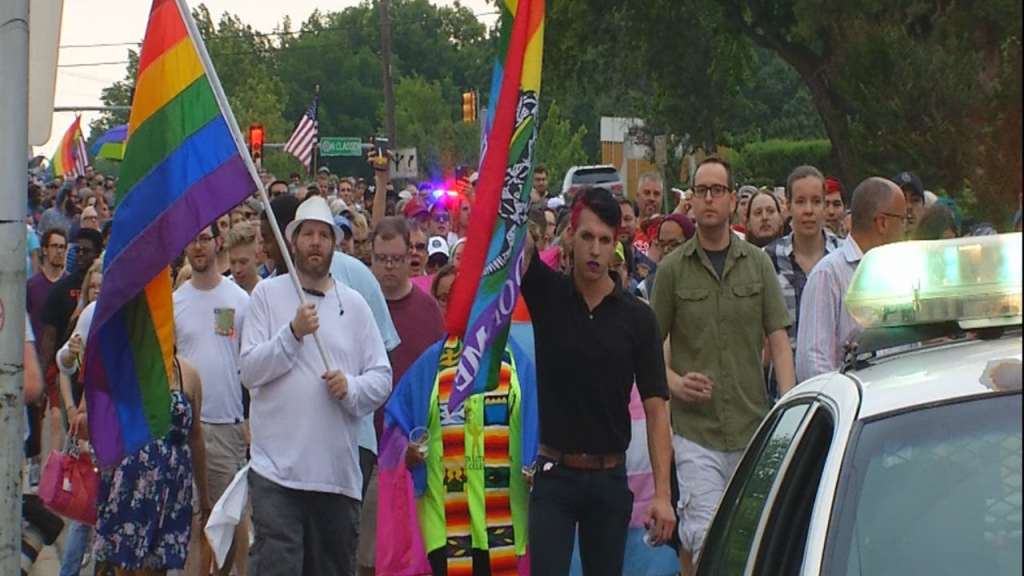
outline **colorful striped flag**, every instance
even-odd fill
[[[257,190],[258,178],[198,31],[184,0],[154,0],[141,50],[126,147],[120,172],[114,221],[104,263],[104,288],[99,298],[86,349],[85,377],[91,439],[101,466],[114,465],[168,431],[170,420],[170,386],[174,379],[174,329],[169,264],[202,229]]]
[[[285,145],[283,150],[299,159],[309,172],[313,171],[312,163],[313,150],[318,140],[318,97],[314,97],[313,101],[298,123],[295,130]]]
[[[492,93],[473,217],[447,320],[449,333],[463,338],[465,345],[460,361],[450,401],[453,408],[459,406],[468,395],[485,391],[495,384],[508,337],[509,323],[518,295],[523,263],[523,241],[526,231],[529,192],[532,185],[533,159],[536,138],[543,44],[544,0],[504,0],[501,4],[504,31],[492,83]]]
[[[80,116],[76,116],[75,120],[65,133],[54,153],[51,168],[54,176],[60,176],[66,179],[84,175],[89,164],[85,141],[80,125],[81,121]]]
[[[94,157],[119,161],[123,159],[124,153],[124,146],[127,139],[128,129],[127,123],[112,128],[107,131],[95,141],[91,150]]]

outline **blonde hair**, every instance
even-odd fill
[[[251,222],[240,222],[230,229],[225,240],[225,249],[231,249],[240,246],[256,245],[257,241],[257,229]]]
[[[88,294],[88,287],[92,276],[96,274],[102,275],[102,271],[103,263],[102,258],[97,258],[87,271],[83,278],[81,295],[80,300],[81,300],[80,305],[82,308],[89,303],[87,298]]]
[[[370,228],[367,220],[364,214],[360,213],[356,213],[352,215],[350,220],[352,223],[354,228],[366,231]]]

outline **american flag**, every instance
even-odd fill
[[[90,165],[87,152],[85,138],[83,134],[79,133],[74,150],[74,165],[73,176],[85,176],[87,167]]]
[[[318,139],[318,122],[317,118],[318,104],[318,98],[315,97],[298,124],[294,132],[284,146],[284,151],[298,158],[311,172],[313,168],[311,164],[313,151]]]

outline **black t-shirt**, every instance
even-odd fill
[[[714,268],[719,279],[721,279],[723,274],[729,250],[727,247],[725,250],[717,251],[711,251],[705,250],[706,255]]]
[[[610,454],[626,451],[631,438],[631,420],[628,407],[634,381],[642,399],[669,398],[662,349],[656,317],[648,306],[616,284],[614,291],[591,311],[570,277],[556,272],[535,256],[523,277],[522,293],[530,313],[535,335],[540,434],[540,443],[567,453]]]
[[[57,336],[56,347],[60,346],[68,339],[69,322],[79,300],[84,273],[76,271],[55,283],[42,311],[41,319],[44,326],[52,326],[56,328]],[[37,333],[36,338],[41,339],[42,335]]]

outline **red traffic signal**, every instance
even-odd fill
[[[249,130],[249,141],[251,157],[255,160],[262,158],[262,154],[264,142],[264,129],[262,125],[252,124]]]

